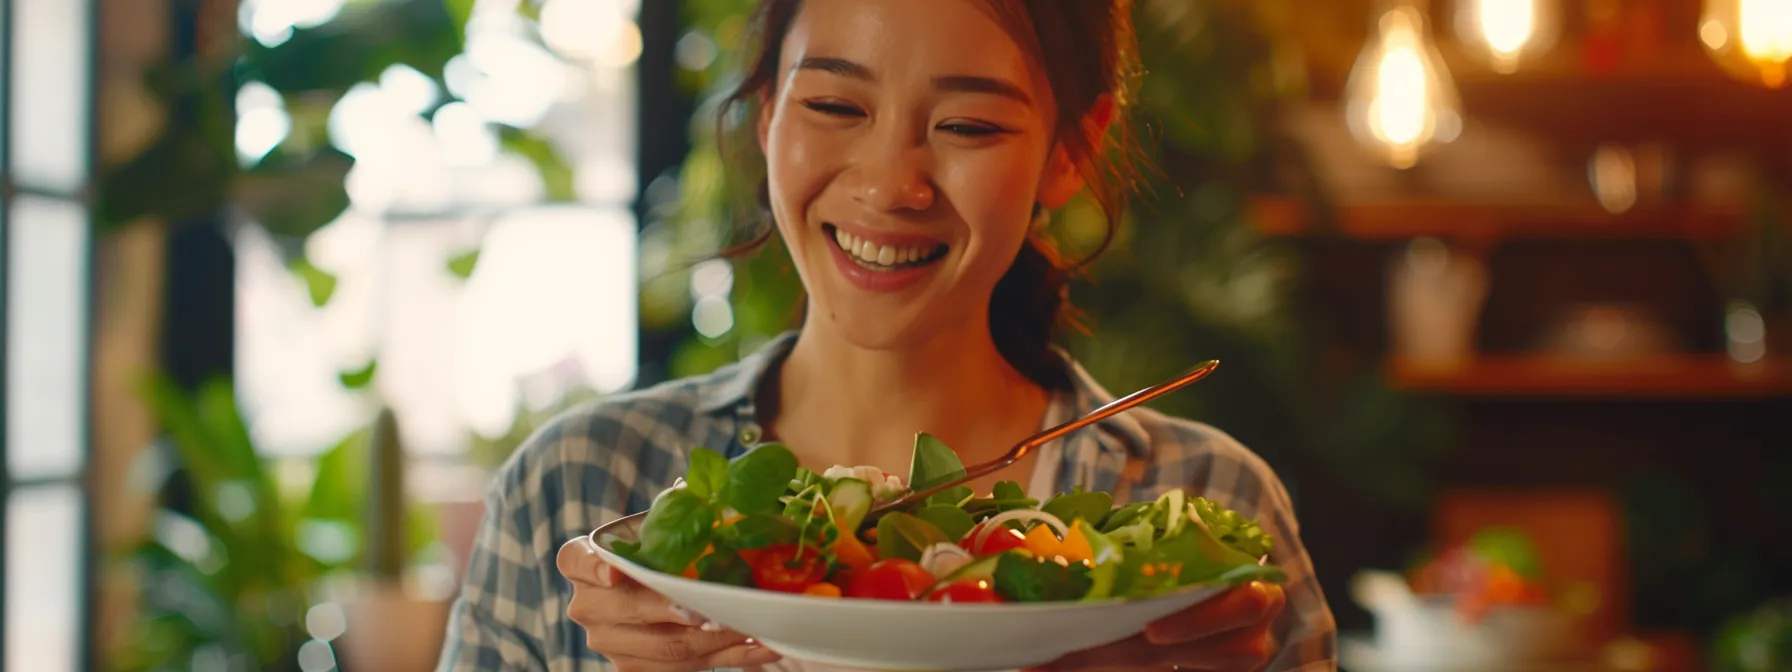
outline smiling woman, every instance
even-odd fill
[[[801,467],[819,473],[834,465],[860,465],[884,473],[906,473],[918,432],[958,447],[965,464],[986,462],[1023,438],[1113,400],[1052,339],[1067,310],[1065,288],[1078,263],[1059,257],[1040,223],[1086,189],[1106,213],[1110,240],[1131,182],[1125,122],[1135,68],[1130,0],[762,0],[755,15],[748,70],[722,112],[746,112],[731,150],[742,162],[731,175],[765,175],[739,255],[776,243],[788,249],[808,298],[803,324],[737,364],[605,400],[560,417],[521,448],[490,491],[487,516],[448,638],[444,669],[600,669],[685,672],[716,667],[816,668],[700,620],[602,562],[586,534],[599,525],[649,508],[681,476],[704,471],[775,444]],[[1125,503],[1194,494],[1258,524],[1278,542],[1266,561],[1286,572],[1285,584],[1251,584],[1152,624],[1132,637],[1056,661],[1059,669],[1312,669],[1332,666],[1335,631],[1281,481],[1255,454],[1211,426],[1136,408],[1054,441],[1000,475],[972,485],[973,495],[992,495],[1000,477],[1038,499],[1079,488]],[[1031,543],[1054,548],[1070,542],[1038,529]],[[853,548],[817,550],[835,558]]]
[[[754,142],[765,155],[737,154],[746,161],[766,161],[772,178],[760,187],[762,215],[749,218],[748,242],[732,250],[737,254],[758,248],[777,232],[793,252],[812,300],[820,305],[846,288],[820,288],[811,267],[830,256],[846,281],[873,294],[912,290],[932,266],[958,265],[933,292],[950,297],[957,309],[925,311],[940,323],[966,320],[964,331],[993,330],[994,345],[1013,366],[1040,385],[1062,385],[1061,367],[1050,349],[1052,328],[1063,316],[1070,270],[1035,224],[1087,185],[1111,224],[1093,252],[1075,265],[1091,262],[1112,239],[1132,176],[1126,116],[1116,114],[1136,77],[1128,3],[1076,3],[1039,12],[1020,2],[933,2],[884,13],[852,5],[785,0],[762,3],[756,17],[761,43],[740,86],[726,100],[721,120],[737,107],[748,108]],[[910,330],[875,328],[915,321],[870,302],[854,309],[889,316],[872,322],[832,313],[833,320],[900,342]],[[934,179],[903,158],[925,152],[945,179]],[[910,30],[931,33],[929,41],[860,39],[862,35],[904,35]],[[893,227],[887,219],[905,211],[931,221]],[[884,170],[842,171],[841,161],[866,161]]]

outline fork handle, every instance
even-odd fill
[[[908,506],[951,488],[977,479],[1012,465],[1040,446],[1070,433],[1207,377],[1219,364],[1218,360],[1211,360],[1193,368],[1176,378],[1138,391],[1109,403],[1083,416],[1035,434],[1017,444],[1001,457],[966,469],[964,476],[921,490],[912,492],[896,500],[874,508],[866,517],[862,527],[872,524],[885,513]]]

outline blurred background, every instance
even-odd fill
[[[5,670],[429,670],[493,471],[539,423],[572,404],[725,365],[791,325],[799,284],[776,250],[738,263],[704,260],[727,243],[731,214],[709,110],[734,71],[747,0],[0,0],[4,404],[0,509]],[[1089,328],[1065,343],[1111,391],[1139,388],[1209,357],[1227,361],[1226,372],[1160,407],[1225,428],[1265,457],[1291,487],[1308,545],[1343,632],[1344,669],[1792,670],[1792,86],[1792,0],[1139,0],[1138,22],[1148,73],[1137,112],[1157,171],[1113,249],[1074,292]],[[1053,219],[1053,232],[1073,254],[1100,232],[1093,206],[1077,202]]]

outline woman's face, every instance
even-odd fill
[[[767,159],[772,212],[810,296],[809,321],[831,321],[832,329],[857,346],[880,349],[917,345],[962,325],[983,325],[992,290],[1025,242],[1035,203],[1059,207],[1082,187],[1078,175],[1053,138],[1055,104],[1042,73],[981,0],[807,0],[783,44],[776,87],[761,110],[759,134]]]

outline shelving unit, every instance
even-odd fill
[[[1732,400],[1792,397],[1792,361],[1765,360],[1747,364],[1736,363],[1721,355],[1676,354],[1601,361],[1542,355],[1486,355],[1461,364],[1443,365],[1396,358],[1389,360],[1386,372],[1395,385],[1407,390],[1467,397],[1637,399],[1723,399]]]
[[[1300,202],[1268,196],[1251,202],[1254,223],[1262,234],[1282,236],[1331,235],[1370,241],[1396,241],[1422,237],[1492,240],[1508,238],[1654,238],[1691,239],[1723,237],[1741,233],[1747,225],[1744,212],[1713,206],[1670,206],[1646,207],[1616,215],[1591,205],[1539,205],[1531,206],[1431,201],[1348,203],[1334,206],[1335,230],[1313,222]]]

